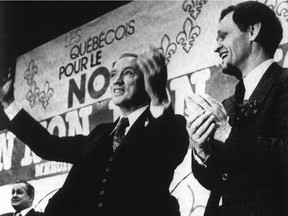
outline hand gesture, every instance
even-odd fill
[[[14,78],[13,80],[10,72],[8,75],[8,78],[5,80],[3,85],[0,90],[0,101],[3,107],[6,108],[14,101]]]
[[[204,160],[209,156],[210,152],[210,147],[208,142],[207,141],[213,132],[215,128],[215,117],[212,113],[212,112],[207,111],[198,103],[194,100],[192,99],[195,97],[190,95],[185,98],[186,106],[185,112],[188,117],[187,120],[187,130],[189,135],[192,142],[192,146],[198,156],[202,158]]]
[[[145,88],[147,92],[150,97],[152,106],[153,105],[159,105],[168,100],[168,96],[166,91],[167,77],[167,67],[165,63],[165,59],[164,55],[155,48],[151,46],[149,50],[145,51],[139,55],[137,60],[137,64],[140,70],[143,73],[145,85]]]
[[[205,94],[203,95],[192,94],[190,97],[192,98],[194,102],[204,110],[208,112],[214,114],[215,118],[216,129],[213,138],[223,143],[225,142],[229,135],[231,130],[231,127],[228,122],[228,118],[225,109],[222,104],[210,96]]]

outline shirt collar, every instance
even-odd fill
[[[125,129],[125,134],[127,134],[130,129],[135,122],[146,109],[147,109],[148,105],[146,105],[142,107],[129,114],[130,115],[126,116],[125,117],[128,118],[129,122],[129,126]],[[113,130],[110,134],[111,135],[115,130],[120,121],[120,120],[119,120],[117,124]],[[120,119],[123,118],[124,116],[123,117],[121,114]]]
[[[245,88],[245,93],[244,98],[245,100],[250,98],[250,97],[258,84],[266,71],[274,61],[273,59],[268,59],[253,69],[243,80]]]
[[[19,212],[22,216],[24,216],[34,207],[31,207],[27,208]],[[16,214],[17,213],[13,214],[16,215]]]

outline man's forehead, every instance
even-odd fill
[[[219,21],[219,29],[223,28],[227,28],[227,27],[236,25],[233,20],[233,13],[235,12],[231,12],[229,13],[224,17],[223,18],[223,19]]]
[[[26,184],[22,183],[18,183],[14,184],[12,188],[15,189],[26,189],[27,188]]]

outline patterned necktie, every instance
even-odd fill
[[[125,132],[125,128],[129,126],[129,122],[128,118],[122,118],[116,128],[115,131],[113,139],[113,149],[114,153],[116,151],[117,147],[119,147],[121,143],[124,138]]]

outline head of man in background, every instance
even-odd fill
[[[24,181],[18,181],[13,185],[12,189],[12,193],[11,202],[12,207],[17,211],[15,212],[19,212],[25,209],[32,207],[33,202],[34,198],[34,187],[30,184]]]

